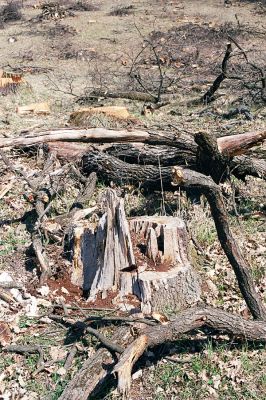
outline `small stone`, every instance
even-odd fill
[[[9,39],[8,37],[8,42],[12,44],[16,42],[18,40],[14,37],[10,37]]]
[[[61,287],[61,292],[65,294],[69,294],[69,292],[65,287]]]

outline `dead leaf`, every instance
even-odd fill
[[[10,344],[12,339],[12,334],[10,329],[7,323],[3,321],[0,321],[0,345],[4,347]]]
[[[49,294],[50,290],[48,286],[44,285],[45,286],[42,286],[36,290],[40,295],[41,293],[41,296],[45,297]]]
[[[67,351],[57,346],[52,346],[49,351],[51,357],[53,361],[61,360],[65,358],[67,354]]]
[[[169,319],[164,315],[160,313],[156,312],[153,312],[151,316],[157,321],[161,323],[163,325],[165,325],[169,323]]]
[[[61,376],[64,376],[66,373],[67,372],[65,368],[64,367],[60,367],[57,371],[57,374]]]

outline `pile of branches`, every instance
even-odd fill
[[[73,12],[64,7],[58,2],[46,2],[41,5],[41,14],[38,18],[40,21],[45,20],[58,20],[64,18],[68,16],[74,16]]]
[[[132,368],[148,348],[177,339],[181,335],[203,327],[220,331],[245,340],[266,342],[266,308],[254,284],[249,265],[243,256],[231,230],[227,211],[219,184],[230,178],[230,174],[240,174],[244,177],[250,174],[266,178],[265,163],[247,159],[246,167],[240,154],[244,153],[251,147],[265,141],[266,131],[246,133],[229,137],[215,138],[203,133],[197,133],[193,139],[168,132],[124,131],[113,131],[100,128],[90,129],[65,129],[27,135],[23,137],[2,139],[0,148],[43,144],[50,153],[43,171],[36,183],[28,182],[34,193],[33,203],[36,213],[36,219],[32,233],[33,246],[41,269],[41,278],[43,282],[50,273],[42,238],[47,230],[43,218],[49,210],[53,196],[60,192],[62,172],[66,177],[71,167],[71,162],[80,160],[80,168],[89,175],[88,179],[76,171],[85,185],[66,216],[58,216],[57,221],[66,234],[66,229],[71,223],[93,212],[96,208],[86,209],[84,200],[91,196],[95,188],[96,174],[107,182],[130,183],[142,187],[149,192],[180,188],[187,191],[194,190],[205,196],[209,204],[219,240],[236,276],[241,293],[254,320],[248,320],[216,308],[201,306],[183,311],[176,316],[174,320],[161,324],[147,318],[136,320],[132,317],[120,321],[130,325],[131,329],[120,327],[110,340],[91,326],[91,321],[81,321],[78,326],[83,334],[89,333],[97,337],[104,347],[98,350],[95,355],[86,361],[64,390],[59,400],[84,400],[98,392],[104,381],[115,374],[117,378],[118,391],[126,397],[130,392]],[[67,163],[58,171],[48,172],[57,157]],[[91,143],[86,147],[72,141],[82,141]],[[8,165],[6,155],[1,151],[2,160]],[[131,163],[138,159],[145,165]],[[43,187],[46,176],[49,180],[47,184]],[[156,162],[146,165],[148,159]],[[100,146],[96,143],[107,143]],[[22,175],[23,180],[28,178]],[[127,161],[120,160],[125,157]]]
[[[4,23],[6,23],[14,21],[18,21],[22,19],[21,7],[19,3],[16,1],[11,1],[13,0],[9,1],[8,0],[7,4],[0,7],[0,27],[3,26]]]

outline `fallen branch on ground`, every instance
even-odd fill
[[[173,185],[185,188],[196,188],[205,195],[210,205],[212,216],[216,226],[217,234],[223,249],[235,273],[239,286],[241,292],[254,318],[264,320],[266,320],[266,309],[256,290],[250,271],[250,267],[245,260],[240,250],[238,245],[233,236],[229,226],[229,216],[224,203],[220,187],[209,177],[194,171],[178,167],[174,167],[172,171],[173,173]]]
[[[35,145],[40,143],[44,143],[60,141],[64,142],[73,141],[96,143],[131,142],[147,143],[153,145],[166,145],[174,147],[180,147],[180,136],[170,132],[152,132],[137,130],[128,131],[126,130],[110,130],[102,128],[92,128],[90,129],[61,129],[49,131],[27,135],[23,137],[9,138],[2,139],[0,143],[0,148],[20,146],[26,146]],[[254,132],[248,132],[243,134],[232,136],[221,137],[217,139],[217,144],[220,152],[225,153],[229,156],[233,156],[239,154],[239,152],[243,153],[248,149],[266,139],[266,130],[262,131]]]
[[[186,310],[177,315],[175,319],[167,324],[148,327],[143,326],[137,338],[132,343],[132,337],[125,327],[119,328],[111,339],[113,343],[120,338],[119,345],[125,347],[124,351],[121,356],[117,364],[112,369],[112,363],[115,361],[107,351],[103,349],[98,350],[96,354],[87,360],[67,386],[59,400],[87,400],[90,395],[96,395],[96,388],[101,388],[106,379],[114,372],[118,374],[118,387],[120,392],[125,395],[129,393],[131,382],[131,373],[133,367],[145,351],[149,348],[157,346],[166,342],[177,340],[180,335],[187,333],[199,328],[208,327],[244,340],[266,342],[266,323],[261,321],[250,321],[230,313],[211,307],[195,307]],[[130,343],[126,348],[125,342]]]

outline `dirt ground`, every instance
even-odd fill
[[[266,6],[263,1],[231,1],[215,0],[165,1],[153,0],[59,1],[59,14],[46,15],[41,7],[45,2],[30,0],[17,0],[22,15],[17,20],[5,21],[1,19],[1,7],[7,3],[0,0],[0,69],[23,76],[24,82],[14,91],[0,94],[0,139],[39,130],[68,126],[70,113],[89,103],[88,96],[93,90],[124,91],[143,90],[139,82],[128,75],[133,65],[147,91],[157,92],[160,82],[159,69],[150,47],[145,47],[148,41],[155,43],[164,76],[163,96],[171,97],[171,103],[152,112],[145,112],[149,105],[125,99],[97,99],[93,105],[125,105],[136,120],[147,128],[157,126],[191,134],[203,129],[217,136],[265,128],[266,103],[262,101],[259,74],[258,70],[245,61],[242,48],[251,63],[265,68],[266,62]],[[77,342],[77,354],[73,364],[67,372],[63,368],[65,358],[76,339],[68,341],[66,327],[46,318],[52,304],[63,302],[72,306],[69,318],[85,318],[79,307],[103,307],[110,310],[91,310],[85,312],[102,315],[114,308],[112,301],[89,303],[81,296],[81,291],[66,281],[64,273],[69,267],[69,262],[62,259],[60,246],[48,244],[56,277],[48,283],[48,293],[38,287],[36,260],[31,248],[31,240],[24,215],[32,209],[25,196],[29,189],[0,159],[0,191],[10,185],[10,189],[0,200],[0,273],[7,273],[22,286],[27,299],[36,298],[39,315],[19,306],[12,307],[0,299],[0,323],[10,323],[7,343],[44,346],[45,368],[34,374],[39,365],[39,354],[24,354],[2,353],[0,363],[0,399],[57,400],[65,386],[87,357],[95,352],[98,342],[89,336]],[[225,336],[217,335],[210,340],[205,332],[199,332],[148,353],[135,372],[130,400],[212,399],[266,399],[265,350],[263,346],[235,341]],[[191,258],[203,281],[203,301],[249,318],[249,313],[240,293],[233,273],[220,246],[209,210],[204,204],[194,206],[184,197],[178,200],[170,196],[164,201],[168,215],[180,215],[187,220],[188,226],[202,251],[197,251],[191,241]],[[266,204],[266,183],[260,178],[248,178],[246,183],[236,181],[240,191],[238,207],[239,219],[233,213],[230,221],[243,253],[250,265],[257,289],[265,300],[266,278],[265,272],[266,244],[265,210]],[[198,102],[220,72],[227,43],[232,39],[235,54],[229,64],[230,76],[242,74],[244,80],[226,79],[222,84],[213,103],[207,106]],[[13,165],[21,169],[31,178],[41,167],[37,156],[12,150],[6,152]],[[17,107],[37,102],[48,102],[51,112],[47,115],[21,115],[16,112]],[[62,212],[68,210],[78,191],[78,183],[70,178],[63,198],[54,206]],[[136,205],[141,208],[147,200],[140,192],[136,197],[126,196],[128,216]],[[245,107],[253,118],[248,118],[242,113],[231,119],[223,116],[236,107]],[[119,399],[115,388],[111,387],[101,393],[97,399]],[[145,209],[151,214],[160,214],[160,198]],[[265,145],[255,149],[265,158]],[[256,88],[242,83],[258,80]],[[109,121],[101,120],[100,126],[109,127]],[[165,310],[166,315],[173,316],[175,310]],[[229,196],[228,207],[232,212],[232,202]]]

